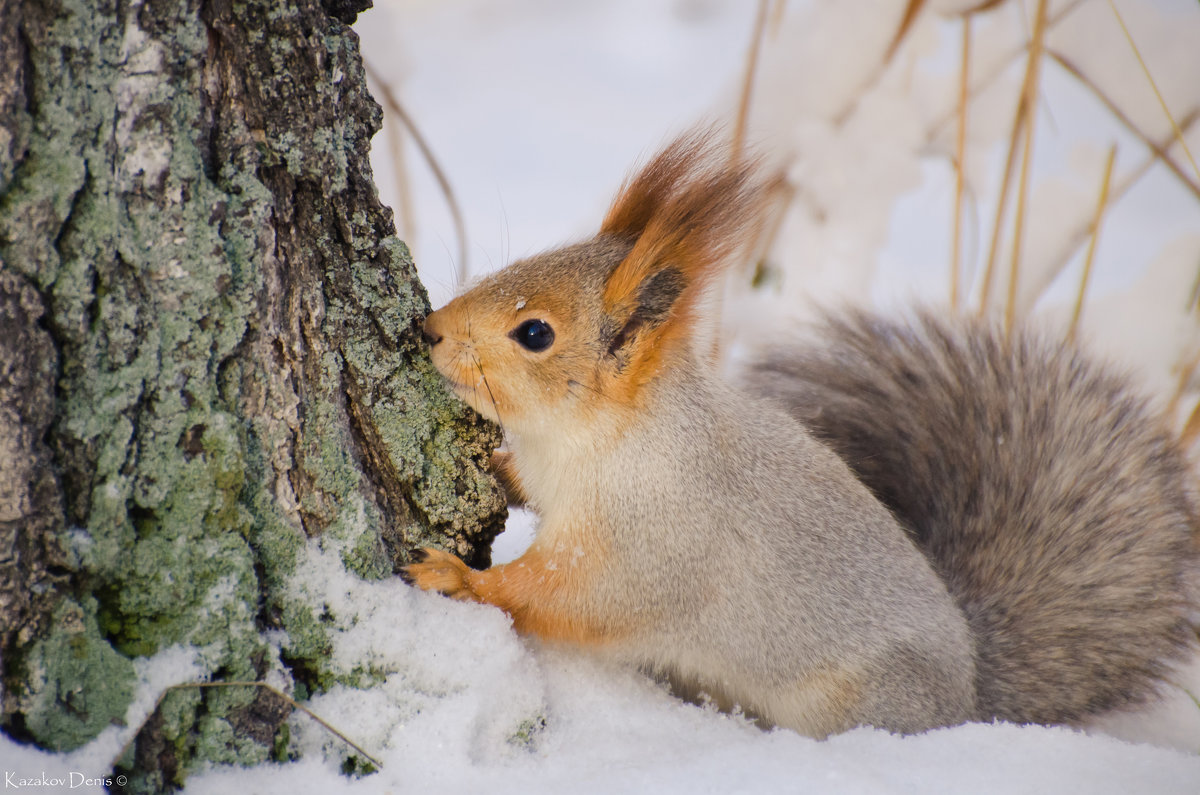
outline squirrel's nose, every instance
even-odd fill
[[[436,313],[433,313],[426,318],[422,327],[422,334],[425,340],[431,347],[435,346],[442,341],[444,337],[437,329],[437,321],[435,317]]]

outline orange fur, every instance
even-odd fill
[[[473,601],[498,607],[510,616],[516,632],[549,641],[564,641],[581,645],[597,646],[617,640],[621,634],[605,622],[592,619],[571,608],[572,598],[596,569],[593,551],[587,571],[581,571],[562,556],[548,554],[535,546],[516,560],[481,571],[471,569],[456,556],[438,549],[422,549],[424,559],[406,567],[405,576],[412,584],[424,590],[433,590],[460,601]]]
[[[657,376],[666,355],[691,339],[699,299],[708,285],[721,275],[729,257],[753,238],[771,183],[756,178],[760,163],[752,159],[729,160],[710,132],[695,132],[675,140],[623,187],[601,227],[601,232],[634,241],[632,249],[608,279],[603,294],[604,306],[615,317],[630,317],[636,312],[639,293],[651,278],[669,268],[678,272],[686,285],[665,321],[642,333],[628,364],[624,398],[632,397],[640,386]]]

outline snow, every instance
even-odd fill
[[[974,724],[905,738],[866,728],[818,742],[784,730],[765,732],[744,719],[679,701],[638,672],[613,667],[569,650],[540,647],[517,638],[499,611],[413,590],[397,581],[365,582],[343,571],[336,551],[323,551],[315,541],[309,548],[304,589],[318,583],[341,632],[338,654],[386,672],[386,679],[371,691],[339,688],[313,698],[305,705],[384,763],[381,771],[358,779],[342,776],[339,765],[351,749],[301,712],[289,719],[303,757],[298,763],[252,769],[216,768],[188,780],[188,794],[265,793],[491,792],[496,793],[565,792],[734,793],[738,792],[923,793],[935,792],[1020,793],[1076,791],[1094,793],[1194,793],[1200,778],[1200,756],[1061,728]],[[165,686],[196,680],[201,672],[189,651],[175,647],[137,665],[142,682],[124,728],[113,727],[88,747],[59,757],[6,743],[0,747],[0,769],[19,777],[50,776],[100,778]],[[80,786],[73,791],[100,792],[101,788]]]
[[[1091,734],[1069,729],[973,724],[906,738],[866,728],[818,742],[784,730],[764,731],[740,717],[681,702],[645,675],[517,638],[500,612],[414,591],[398,581],[365,582],[343,572],[338,555],[314,542],[295,585],[297,596],[328,606],[338,632],[333,661],[347,671],[366,664],[383,679],[370,691],[336,687],[305,705],[384,763],[381,771],[355,780],[339,773],[348,746],[302,712],[289,720],[304,758],[295,763],[249,770],[216,768],[189,779],[187,793],[564,792],[976,792],[1200,793],[1200,709],[1180,686],[1164,685],[1164,701],[1136,713],[1100,719]],[[391,0],[357,23],[368,60],[387,77],[445,166],[468,220],[470,275],[594,232],[607,201],[631,166],[695,120],[725,114],[735,101],[756,4],[714,0],[580,2]],[[915,26],[889,69],[878,64],[905,5],[897,0],[847,3],[793,1],[765,44],[750,131],[773,162],[786,163],[800,196],[788,212],[772,260],[780,273],[766,290],[751,290],[734,277],[725,303],[727,350],[743,350],[814,306],[854,300],[893,306],[946,300],[958,25],[928,13]],[[1200,203],[1159,165],[1138,181],[1108,212],[1084,318],[1086,336],[1164,396],[1179,376],[1172,369],[1197,349],[1197,322],[1182,311],[1200,258]],[[1048,66],[1039,105],[1035,182],[1019,307],[1050,325],[1063,323],[1082,265],[1073,234],[1090,220],[1107,144],[1119,142],[1116,183],[1133,172],[1145,152],[1086,91]],[[976,22],[973,73],[983,83],[968,124],[967,295],[978,297],[980,261],[988,243],[1004,140],[1023,65],[1014,55],[1031,17],[1011,5]],[[101,777],[166,686],[202,680],[206,670],[193,651],[175,647],[137,663],[140,685],[125,722],[74,754],[50,755],[0,738],[0,771],[19,777]],[[1177,117],[1200,104],[1200,7],[1190,0],[1122,1],[1119,6]],[[1091,0],[1049,39],[1087,68],[1153,138],[1166,135],[1164,123],[1105,1]],[[406,232],[435,307],[458,289],[460,257],[441,195],[418,158],[406,152],[417,227]],[[529,541],[536,519],[517,511],[494,551],[497,562],[515,558]],[[399,193],[384,135],[377,140],[376,169],[384,202],[396,207]],[[1174,680],[1200,694],[1200,662]],[[931,3],[945,15],[969,2]],[[94,782],[71,791],[100,792]]]

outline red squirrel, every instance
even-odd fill
[[[771,181],[751,159],[730,160],[707,135],[692,133],[669,145],[623,186],[594,239],[514,263],[428,316],[423,329],[435,364],[457,396],[503,427],[510,453],[496,458],[502,483],[540,515],[536,538],[521,558],[477,572],[441,549],[419,550],[402,575],[415,586],[505,610],[518,633],[577,646],[645,669],[669,681],[676,690],[818,738],[864,724],[906,733],[975,720],[1073,724],[1151,696],[1168,667],[1193,650],[1198,527],[1184,457],[1129,385],[1075,350],[1019,334],[1008,340],[987,322],[921,316],[901,323],[858,312],[830,320],[819,342],[775,344],[736,387],[719,374],[702,330],[708,294],[733,254],[757,228]]]

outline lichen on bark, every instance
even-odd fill
[[[254,680],[275,669],[312,690],[337,679],[323,661],[329,642],[317,617],[288,591],[288,578],[309,539],[327,539],[361,577],[387,577],[413,545],[439,543],[480,564],[503,521],[503,499],[483,467],[498,433],[446,393],[429,363],[418,332],[428,299],[371,181],[366,151],[380,123],[380,110],[367,94],[355,36],[344,24],[360,8],[353,2],[250,0],[0,0],[0,199],[0,306],[14,308],[0,376],[0,430],[12,427],[13,465],[0,472],[0,546],[0,591],[3,698],[0,719],[8,732],[53,748],[73,748],[125,713],[131,695],[132,659],[177,644],[191,645],[214,678]],[[141,783],[148,789],[167,785],[195,760],[222,753],[247,762],[265,758],[255,693],[220,697],[205,693],[177,699],[168,748],[171,761]],[[74,724],[67,693],[94,689],[79,665],[53,662],[62,648],[79,648],[113,681]],[[39,599],[11,597],[33,583],[42,588]]]

